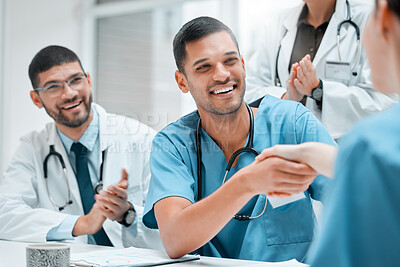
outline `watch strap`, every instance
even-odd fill
[[[130,206],[128,210],[124,215],[124,217],[122,221],[120,222],[119,223],[127,227],[128,227],[133,223],[128,223],[127,220],[126,220],[129,215],[133,212],[135,215],[136,217],[136,211],[132,203],[128,201],[129,206]]]
[[[315,100],[320,101],[322,100],[322,96],[321,94],[321,98],[317,99],[315,98],[314,94],[315,90],[319,90],[317,89],[323,90],[323,84],[322,79],[319,79],[319,85],[313,89],[312,88],[311,94],[311,98]]]

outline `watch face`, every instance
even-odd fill
[[[135,211],[133,210],[129,210],[129,211],[126,216],[125,218],[125,222],[130,225],[131,224],[133,223],[135,216]]]
[[[323,93],[321,88],[317,88],[313,90],[312,93],[312,98],[316,100],[320,100],[322,99],[322,95]]]

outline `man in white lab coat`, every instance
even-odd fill
[[[284,11],[267,24],[259,47],[250,60],[247,69],[247,89],[245,97],[246,102],[250,103],[268,94],[281,98],[303,102],[323,124],[335,139],[340,138],[358,120],[373,113],[383,110],[391,106],[396,102],[395,98],[387,96],[373,89],[370,76],[370,68],[365,55],[363,47],[357,41],[357,27],[362,35],[371,7],[367,4],[353,1],[341,0],[329,0],[323,1],[305,0],[301,5]],[[340,53],[337,43],[338,27],[340,23],[350,18],[352,23],[344,23],[340,28]]]
[[[0,239],[15,240],[28,242],[67,241],[121,247],[132,246],[158,249],[162,248],[158,231],[151,230],[143,226],[142,221],[143,208],[149,184],[150,173],[148,164],[151,142],[155,134],[154,130],[136,120],[108,113],[100,106],[92,103],[91,80],[89,74],[84,72],[80,61],[76,54],[68,49],[60,46],[48,46],[37,53],[29,67],[29,75],[34,89],[29,93],[33,102],[38,108],[43,108],[55,120],[39,132],[34,131],[22,137],[20,144],[6,170],[0,189]]]

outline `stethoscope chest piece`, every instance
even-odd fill
[[[71,190],[69,184],[66,166],[61,154],[55,151],[54,145],[50,145],[50,152],[45,158],[43,163],[44,177],[47,193],[52,204],[56,207],[61,211],[66,207],[69,205],[73,204],[73,202],[71,198]],[[68,200],[63,204],[57,204],[51,195],[50,192],[48,184],[48,161],[51,156],[55,156],[59,161],[63,170],[63,176],[67,186],[68,194]],[[98,195],[103,188],[103,168],[105,157],[105,151],[106,150],[102,151],[102,162],[100,166],[100,173],[99,182],[96,183],[93,187],[94,193]]]
[[[99,194],[102,189],[103,191],[103,183],[101,182],[99,182],[95,184],[93,188],[94,188],[94,192],[95,194]]]

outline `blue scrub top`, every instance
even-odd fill
[[[306,193],[306,198],[275,209],[268,205],[265,214],[257,219],[249,221],[238,221],[233,219],[209,242],[201,250],[201,255],[220,257],[268,261],[281,261],[295,258],[302,262],[313,237],[315,218],[310,197],[321,201],[329,190],[331,180],[319,175]],[[171,196],[183,197],[194,203],[197,199],[197,175],[196,130],[199,117],[197,112],[193,112],[166,127],[158,133],[153,142],[150,162],[151,174],[151,181],[145,207],[143,221],[145,225],[151,228],[157,228],[153,205],[161,199]],[[318,141],[331,144],[335,144],[329,134],[309,110],[299,103],[281,100],[267,95],[262,101],[255,117],[254,128],[254,148],[259,151],[277,144],[297,144],[309,141]],[[222,151],[207,133],[202,129],[201,136],[203,187],[203,199],[211,194],[221,186],[227,164],[225,157]],[[259,214],[263,209],[266,199],[265,195],[255,196],[239,213],[254,216]],[[239,157],[236,167],[231,169],[228,175],[228,179],[239,170],[254,161],[255,156],[251,153],[245,153]]]
[[[310,254],[312,266],[367,266],[400,266],[399,258],[400,246],[400,103],[388,111],[367,120],[358,125],[341,141],[335,171],[335,177],[331,200],[325,210],[321,236],[315,244]]]

